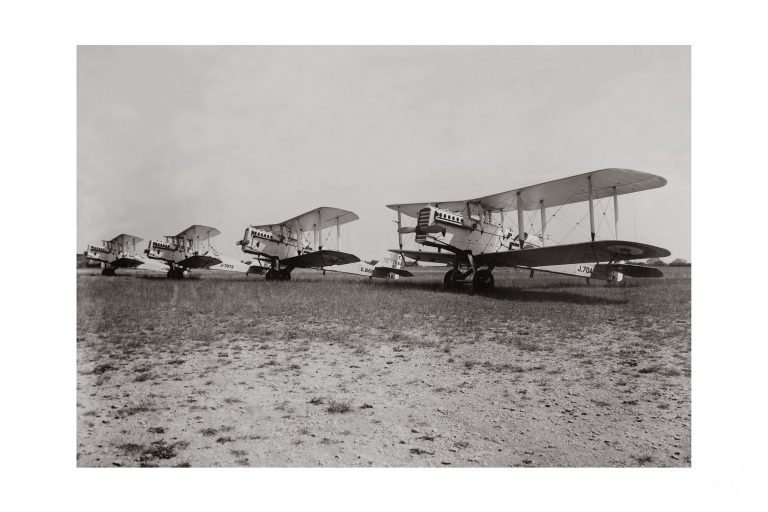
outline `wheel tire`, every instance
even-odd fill
[[[273,269],[269,269],[266,274],[265,278],[268,282],[269,281],[275,280],[279,278],[279,272]]]
[[[279,270],[279,279],[282,281],[290,281],[291,279],[291,274],[289,271],[285,270],[281,270],[280,272]]]
[[[456,269],[452,269],[447,272],[444,277],[444,287],[447,289],[454,289],[459,287],[462,283],[456,282],[462,278],[462,273]]]
[[[174,275],[173,270],[169,270],[167,273],[167,278],[169,279],[173,279],[174,277]]]
[[[473,286],[475,291],[480,292],[492,289],[494,286],[494,278],[491,272],[486,269],[482,269],[477,271],[473,277]]]

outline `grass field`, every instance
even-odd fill
[[[673,268],[661,280],[633,280],[626,288],[588,287],[579,280],[543,275],[529,281],[527,272],[496,270],[496,291],[484,295],[440,290],[444,269],[418,269],[415,279],[387,282],[313,272],[295,272],[292,282],[265,282],[263,278],[202,271],[182,282],[140,272],[102,278],[98,270],[77,271],[77,354],[77,461],[79,466],[616,466],[690,466],[690,385],[691,269]]]

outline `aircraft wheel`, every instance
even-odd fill
[[[473,286],[475,290],[479,292],[491,289],[494,287],[494,279],[492,273],[486,269],[481,269],[476,272],[473,278]]]
[[[286,270],[280,270],[278,274],[281,281],[287,281],[291,280],[291,273]]]
[[[275,280],[279,278],[279,272],[273,269],[269,269],[267,272],[265,277],[267,281],[270,281]]]
[[[452,269],[447,272],[444,277],[444,287],[448,289],[453,289],[459,287],[460,283],[456,281],[461,279],[462,275],[460,271],[456,269]]]

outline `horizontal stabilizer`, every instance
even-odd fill
[[[418,261],[422,261],[434,263],[451,264],[457,257],[457,255],[449,252],[420,251],[414,250],[403,250],[389,249],[390,252]]]
[[[281,266],[287,267],[310,268],[318,268],[335,265],[340,265],[358,262],[361,260],[356,256],[351,254],[338,251],[328,250],[321,250],[319,251],[311,252],[280,260]]]
[[[406,270],[389,267],[380,266],[382,267],[375,267],[372,274],[372,277],[377,278],[387,278],[391,274],[395,274],[402,277],[413,277],[412,273]]]
[[[663,272],[658,268],[640,265],[621,263],[620,264],[602,265],[595,266],[595,272],[602,270],[609,272],[615,271],[634,278],[659,278],[663,277]]]

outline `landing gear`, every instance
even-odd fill
[[[460,280],[463,278],[463,274],[457,269],[452,269],[445,274],[443,284],[446,289],[455,289],[461,286]]]
[[[494,286],[494,279],[492,274],[489,270],[485,269],[481,269],[474,274],[472,282],[474,287],[475,291],[480,292],[492,289]]]
[[[184,276],[184,269],[176,267],[170,269],[167,273],[167,277],[170,279],[182,279]]]
[[[266,280],[269,281],[277,280],[278,281],[287,281],[291,279],[291,274],[288,270],[284,269],[277,270],[275,269],[269,269],[266,274]]]
[[[105,268],[103,269],[102,270],[102,275],[105,276],[115,276],[115,269],[113,268]]]

